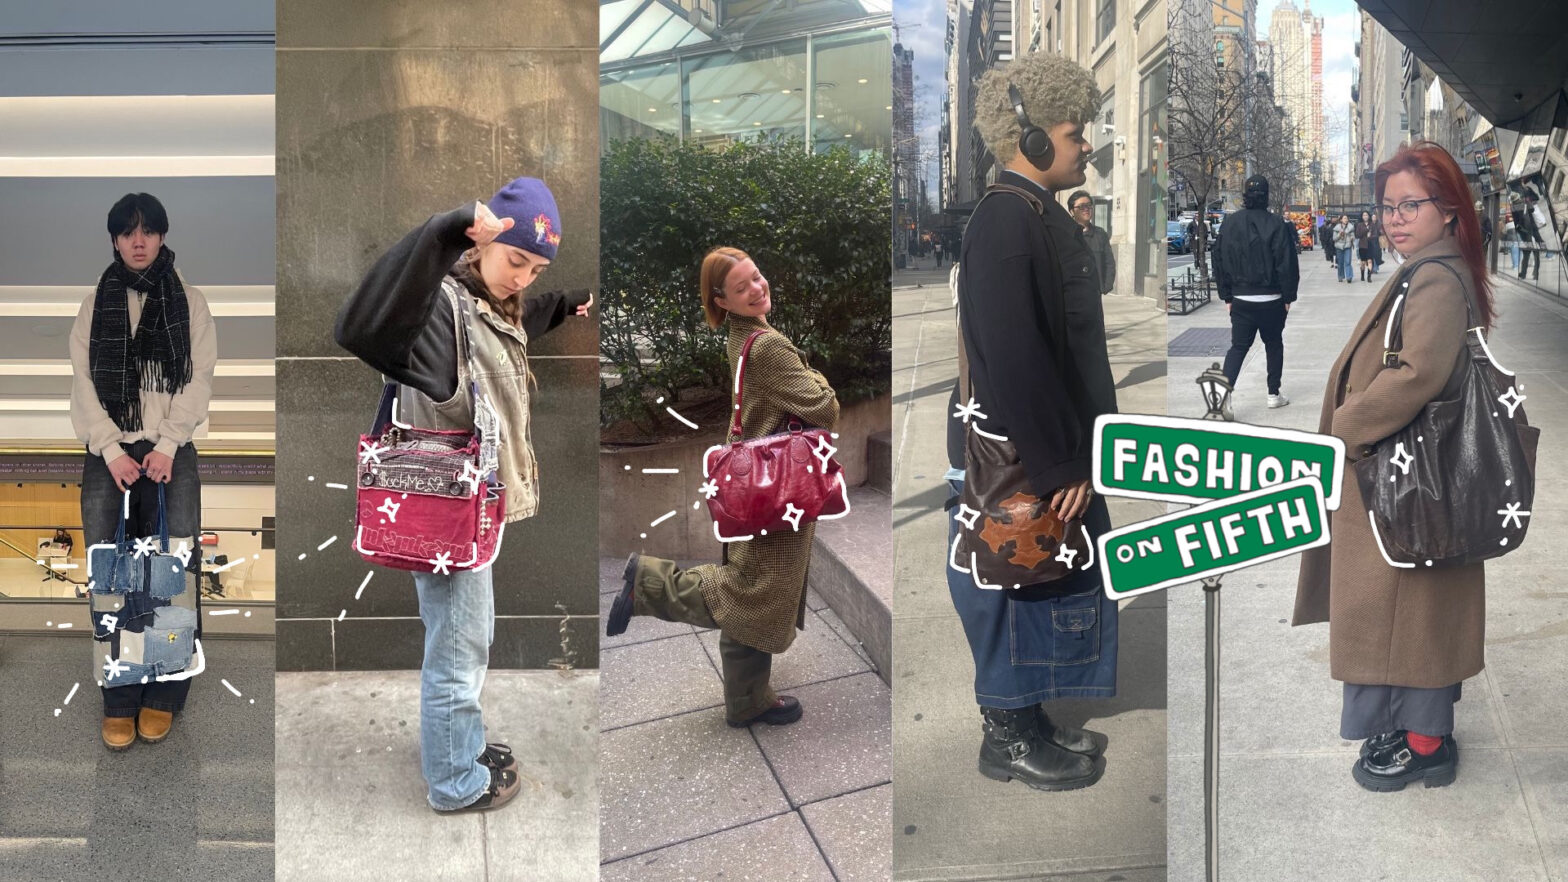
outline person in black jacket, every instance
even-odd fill
[[[1283,365],[1283,332],[1291,303],[1296,300],[1300,276],[1294,226],[1281,216],[1268,212],[1269,182],[1262,176],[1251,177],[1244,184],[1243,209],[1227,216],[1220,229],[1216,275],[1219,296],[1229,307],[1233,339],[1222,369],[1233,387],[1255,336],[1262,336],[1266,353],[1268,408],[1279,408],[1290,403],[1280,388]]]
[[[1081,516],[1092,536],[1110,529],[1108,510],[1091,489],[1092,428],[1097,415],[1116,412],[1116,395],[1108,357],[1099,272],[1077,224],[1055,197],[1083,183],[1090,149],[1083,130],[1101,106],[1094,76],[1069,60],[1042,51],[987,73],[979,88],[975,124],[1004,169],[996,182],[1011,189],[990,193],[974,209],[959,250],[958,308],[971,385],[961,408],[955,387],[948,437],[951,485],[955,495],[948,542],[956,540],[962,513],[955,505],[964,488],[965,438],[970,427],[1010,438],[1028,474],[1029,489],[1064,521]],[[948,588],[964,627],[975,664],[974,694],[983,718],[979,771],[994,780],[1019,780],[1039,790],[1067,790],[1091,785],[1103,774],[1105,736],[1053,722],[1040,703],[1065,698],[1107,698],[1116,695],[1117,607],[1104,593],[1097,567],[1042,585],[983,591],[969,573],[948,565]],[[1051,156],[1019,149],[1025,119],[1037,138],[1049,136]]]
[[[1073,220],[1080,226],[1082,239],[1094,258],[1099,277],[1101,294],[1108,294],[1114,289],[1116,269],[1114,254],[1107,232],[1093,223],[1093,199],[1086,190],[1076,190],[1069,196],[1068,207]]]

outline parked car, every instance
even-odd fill
[[[1187,224],[1180,221],[1167,221],[1167,253],[1176,254],[1184,254],[1191,252],[1191,244],[1187,240]]]

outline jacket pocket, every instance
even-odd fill
[[[1010,598],[1008,603],[1010,623],[1012,662],[1016,664],[1041,665],[1078,665],[1094,663],[1100,659],[1101,635],[1099,616],[1100,591],[1099,587],[1085,594],[1031,601]]]

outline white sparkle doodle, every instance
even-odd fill
[[[361,441],[360,446],[360,463],[363,464],[373,461],[377,464],[381,464],[380,454],[389,452],[387,448],[382,447],[378,441]]]
[[[174,553],[175,556],[180,559],[182,567],[188,567],[191,555],[192,555],[192,550],[188,543],[182,540],[177,547]]]
[[[368,571],[365,577],[360,584],[354,596],[355,601],[359,600],[362,593],[374,574],[374,571]]]
[[[1505,509],[1497,510],[1497,514],[1502,516],[1502,527],[1507,528],[1511,519],[1515,522],[1515,526],[1522,529],[1524,524],[1521,518],[1531,516],[1531,512],[1527,510],[1521,510],[1522,503],[1507,503]]]
[[[1509,419],[1513,418],[1516,410],[1527,397],[1519,393],[1517,386],[1510,386],[1508,390],[1502,395],[1497,400],[1507,408]]]
[[[222,609],[220,610],[209,610],[208,615],[213,616],[236,615],[241,611],[237,609]]]
[[[1399,468],[1402,474],[1408,475],[1414,458],[1405,448],[1403,442],[1396,442],[1396,447],[1394,455],[1390,459],[1391,464]]]
[[[1056,560],[1063,563],[1070,568],[1072,568],[1074,560],[1077,554],[1077,550],[1063,543],[1055,557]]]
[[[679,474],[680,470],[677,468],[644,468],[640,471],[644,474]]]
[[[237,697],[243,697],[241,692],[225,679],[220,679],[221,684],[227,688],[231,693]]]
[[[333,489],[347,490],[348,488],[346,484],[333,482],[324,484],[325,487]]]
[[[439,574],[450,574],[450,566],[453,561],[451,555],[447,552],[440,552],[437,556],[429,561],[434,567],[433,572]]]
[[[465,460],[463,464],[463,473],[458,477],[459,481],[469,484],[469,496],[477,495],[483,478],[484,474],[474,463]]]
[[[699,429],[699,426],[675,411],[670,407],[665,407],[666,412],[685,425],[694,430]]]
[[[988,419],[987,415],[980,411],[978,402],[971,396],[968,400],[968,404],[962,404],[958,405],[953,414],[953,418],[961,419],[965,424],[969,423],[971,419]]]
[[[53,570],[70,570],[79,568],[80,564],[69,563],[54,562],[49,565]]]
[[[194,640],[194,655],[196,666],[174,674],[158,675],[155,679],[159,682],[170,682],[187,680],[205,671],[205,657],[202,642],[199,638]]]
[[[346,615],[346,608],[340,611],[338,618],[337,616],[337,621],[342,622]]]
[[[699,489],[706,499],[711,499],[718,494],[717,482],[711,479],[701,485]]]
[[[116,658],[112,658],[106,654],[106,663],[103,667],[106,674],[106,679],[112,680],[120,676],[124,673],[129,670],[128,666],[123,664]]]
[[[145,537],[136,539],[133,557],[139,559],[145,556],[152,556],[156,551],[155,545],[157,541],[155,537]]]
[[[223,572],[245,562],[245,560],[242,556],[210,571],[208,571],[215,574]]]
[[[316,547],[319,552],[334,543],[338,537],[335,534]]]
[[[788,502],[785,512],[782,518],[790,523],[794,531],[798,532],[801,519],[805,513],[804,509],[795,506],[793,502]]]
[[[80,686],[79,682],[75,682],[62,704],[68,706],[71,700],[77,692]],[[60,708],[56,708],[54,711],[54,716],[58,717],[62,712]]]
[[[983,512],[973,509],[965,504],[961,503],[957,512],[954,517],[958,521],[963,524],[966,529],[973,530],[978,518]]]
[[[392,523],[396,523],[396,516],[401,504],[394,502],[390,496],[385,498],[383,505],[376,510],[386,515],[388,520]]]
[[[658,526],[661,523],[675,516],[677,512],[674,510],[670,510],[650,523],[650,528]]]
[[[104,613],[100,620],[100,624],[106,631],[111,632],[115,631],[118,626],[118,621],[117,617],[109,613]]]
[[[812,450],[820,461],[825,472],[826,471],[831,457],[837,452],[837,448],[830,444],[826,437],[819,437],[818,446]]]

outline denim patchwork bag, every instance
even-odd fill
[[[196,552],[188,546],[184,547],[182,554],[169,554],[169,537],[164,484],[158,483],[160,550],[150,556],[146,584],[148,592],[155,598],[168,599],[183,593],[186,587],[186,566],[189,556]]]

